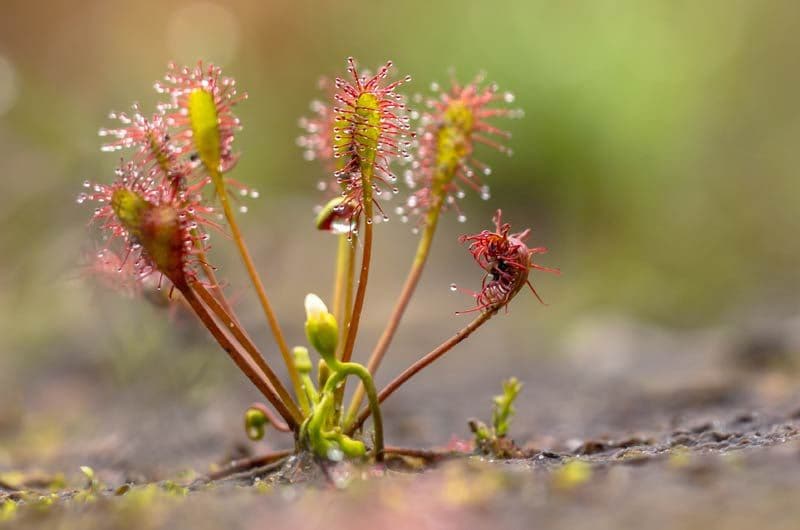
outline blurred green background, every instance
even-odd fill
[[[451,66],[463,80],[484,69],[503,89],[513,91],[526,118],[505,124],[514,134],[512,159],[484,149],[479,156],[493,167],[491,200],[484,202],[471,195],[463,202],[469,221],[460,226],[452,215],[444,222],[417,303],[411,305],[405,333],[420,332],[425,350],[462,324],[452,312],[470,305],[470,299],[449,293],[449,282],[476,286],[480,276],[454,236],[483,229],[499,206],[516,227],[533,226],[535,242],[552,249],[540,262],[563,269],[563,276],[535,278],[547,308],[526,295],[514,302],[510,315],[471,347],[479,351],[508,344],[537,353],[541,336],[558,336],[584,315],[615,312],[671,325],[705,326],[763,309],[792,312],[800,281],[798,156],[800,72],[800,3],[791,0],[621,1],[307,1],[59,0],[3,0],[0,26],[0,364],[8,394],[19,398],[22,381],[36,381],[45,367],[62,375],[92,366],[124,376],[98,379],[100,385],[128,384],[141,376],[180,389],[174,378],[190,378],[213,346],[189,324],[181,331],[198,339],[171,338],[176,325],[148,306],[106,293],[80,277],[80,255],[90,246],[85,225],[91,211],[74,203],[83,179],[110,180],[116,157],[100,153],[96,132],[110,110],[124,110],[135,100],[150,108],[158,99],[152,88],[170,59],[190,64],[199,59],[218,62],[251,96],[237,111],[245,126],[236,143],[243,156],[234,177],[258,188],[262,198],[250,204],[243,223],[293,341],[301,340],[302,296],[309,290],[328,293],[334,244],[310,226],[320,167],[304,161],[295,143],[298,117],[307,114],[319,76],[342,73],[349,54],[371,69],[391,58],[401,73],[414,76],[408,90],[426,93],[431,81],[445,81]],[[404,276],[415,241],[407,227],[394,220],[380,227],[376,271],[369,293],[363,351],[378,332]],[[232,249],[219,239],[214,257],[252,324],[261,322]],[[144,360],[174,352],[158,374],[136,360],[139,349]],[[207,385],[215,372],[206,370],[200,379]]]

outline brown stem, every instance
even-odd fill
[[[241,326],[227,313],[216,298],[200,283],[194,283],[192,287],[202,300],[223,323],[245,349],[250,358],[261,370],[266,376],[270,383],[289,410],[297,424],[302,423],[303,416],[289,393],[275,373],[268,364],[261,353]]]
[[[345,291],[344,308],[344,327],[349,330],[350,320],[352,314],[354,291],[354,285],[356,261],[357,234],[352,234],[352,241],[350,245],[348,263],[347,279]],[[340,350],[339,355],[340,361],[342,352]]]
[[[250,405],[249,409],[255,409],[262,413],[266,417],[268,422],[272,425],[275,430],[282,432],[292,432],[291,428],[273,413],[272,410],[262,403],[258,402],[255,402]]]
[[[222,306],[234,319],[238,321],[234,312],[223,292],[222,288],[217,278],[213,267],[208,262],[206,253],[199,247],[201,243],[198,243],[198,249],[197,258],[201,265],[201,267],[214,293],[215,298],[219,301]]]
[[[212,480],[217,480],[252,469],[262,467],[277,462],[294,454],[294,450],[281,450],[254,457],[241,459],[232,461],[224,468],[210,474],[209,477]]]
[[[378,393],[378,402],[381,403],[413,376],[449,351],[458,344],[468,337],[483,324],[496,314],[501,306],[497,306],[483,312],[449,339],[417,361],[400,374]],[[356,421],[346,430],[350,434],[361,427],[370,414],[370,408],[366,407],[361,412]]]
[[[346,277],[349,266],[350,245],[346,234],[340,234],[338,238],[336,268],[334,280],[334,288],[332,300],[333,316],[340,325],[345,311],[350,310],[344,308],[345,299]]]
[[[370,357],[367,366],[368,371],[374,376],[382,360],[392,341],[421,276],[429,254],[443,203],[441,193],[438,193],[426,216],[424,232],[420,239],[416,254],[402,291],[397,301],[386,327]],[[365,390],[363,384],[359,384],[355,391],[349,406],[346,418],[348,424],[354,420],[363,399]]]
[[[359,281],[353,306],[352,314],[348,328],[346,341],[342,356],[342,362],[349,362],[352,356],[355,341],[363,308],[368,280],[372,250],[373,228],[372,218],[373,212],[371,199],[365,203],[364,209],[365,219],[364,240],[364,244]]]
[[[243,349],[241,345],[231,340],[227,333],[215,320],[213,316],[191,288],[186,283],[176,285],[201,321],[239,368],[262,393],[294,431],[298,429],[298,423],[287,407],[274,390],[266,377]]]
[[[210,171],[224,213],[232,233],[233,238],[258,297],[270,328],[278,346],[286,366],[295,391],[299,399],[304,400],[304,395],[298,373],[294,364],[289,348],[268,298],[262,281],[257,271],[232,210],[227,194],[222,176],[219,171]]]

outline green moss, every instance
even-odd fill
[[[557,469],[553,474],[553,486],[558,489],[563,490],[571,490],[589,481],[592,475],[592,466],[586,462],[577,459],[573,459],[564,464],[561,468]]]
[[[15,502],[9,500],[4,502],[0,503],[0,522],[7,521],[11,519],[16,515],[17,511],[17,506]]]
[[[168,480],[161,483],[161,489],[166,493],[172,496],[181,497],[185,497],[188,493],[188,488],[180,485],[170,480]]]

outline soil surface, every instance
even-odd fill
[[[800,520],[800,363],[797,319],[688,332],[670,331],[619,318],[597,317],[578,325],[570,336],[553,346],[555,354],[523,359],[516,355],[499,356],[479,370],[458,370],[444,362],[385,403],[388,444],[427,450],[418,457],[391,457],[384,466],[320,463],[305,454],[215,480],[209,478],[233,461],[292,445],[274,432],[266,443],[248,444],[239,426],[246,391],[221,393],[212,381],[203,379],[213,390],[172,402],[159,393],[175,391],[151,381],[111,388],[96,382],[92,366],[52,367],[53,374],[41,377],[25,410],[3,409],[0,461],[0,524],[16,528],[82,529],[231,528],[447,528],[796,529]],[[502,377],[513,374],[525,382],[510,433],[521,449],[520,458],[500,459],[469,453],[469,418],[489,419],[491,395],[498,392]],[[387,373],[394,373],[406,363],[398,358],[387,364]],[[464,355],[474,368],[480,353],[468,350]]]

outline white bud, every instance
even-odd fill
[[[328,313],[328,309],[320,297],[312,293],[308,293],[305,298],[304,303],[306,314],[308,320],[315,320]]]

